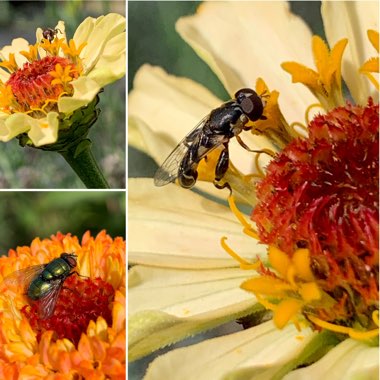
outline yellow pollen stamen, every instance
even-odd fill
[[[367,31],[368,40],[369,39],[372,45],[376,50],[379,54],[379,32],[374,30],[371,30],[371,29]]]
[[[65,88],[67,84],[73,80],[73,77],[69,74],[73,71],[70,66],[66,66],[64,69],[59,63],[55,65],[55,70],[48,73],[55,79],[51,81],[51,84],[54,85],[58,84],[62,84]]]
[[[349,327],[337,325],[324,321],[312,315],[308,315],[309,320],[316,325],[322,328],[339,333],[347,334],[352,338],[358,340],[367,340],[379,336],[379,329],[376,329],[368,331],[360,331]]]
[[[281,329],[284,328],[287,323],[297,315],[302,308],[302,302],[295,299],[286,299],[279,304],[274,312],[273,321],[277,328]]]
[[[24,56],[30,63],[38,59],[38,44],[34,45],[30,45],[29,47],[29,51],[20,51],[20,54]]]
[[[11,73],[12,73],[18,70],[19,68],[16,62],[14,53],[10,53],[9,55],[9,59],[7,60],[5,60],[0,63],[0,67],[4,67],[5,68]]]
[[[229,206],[234,215],[235,215],[244,228],[243,231],[256,239],[259,240],[257,233],[253,227],[246,221],[244,217],[240,211],[237,207],[235,203],[233,195],[229,195],[229,197],[227,198]],[[250,231],[249,232],[249,233],[246,232]]]
[[[324,41],[319,36],[313,36],[312,42],[312,46],[315,64],[317,71],[295,62],[285,62],[280,66],[291,75],[293,83],[301,83],[308,87],[311,92],[318,98],[322,106],[327,110],[344,105],[344,99],[342,94],[341,65],[343,54],[348,41],[347,39],[340,39],[330,51]]]
[[[259,159],[260,157],[260,153],[259,153],[255,155],[255,166],[257,173],[258,171],[258,175],[260,178],[264,178],[265,175],[263,170],[260,165]]]
[[[380,311],[376,310],[372,313],[372,318],[374,322],[378,327],[379,325],[379,312]]]
[[[224,250],[233,258],[237,261],[239,262],[240,266],[241,269],[246,270],[255,270],[259,268],[261,262],[251,263],[248,262],[242,258],[226,244],[227,237],[222,237],[221,240],[221,245]]]
[[[64,53],[65,54],[74,60],[75,58],[79,57],[80,54],[83,49],[87,44],[87,42],[83,42],[77,49],[76,46],[75,42],[72,38],[69,42],[69,44],[62,44],[62,49]]]
[[[379,91],[379,82],[377,78],[372,73],[379,73],[379,56],[373,57],[369,59],[360,67],[359,72],[365,75],[375,87]],[[374,30],[368,30],[367,33],[368,38],[375,49],[379,54],[379,33]]]
[[[310,105],[306,108],[305,115],[306,125],[309,125],[311,120],[310,115],[311,110],[314,108],[319,108],[323,109],[323,106],[319,103],[314,103]],[[307,131],[307,128],[306,129]]]

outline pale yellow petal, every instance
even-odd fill
[[[60,112],[63,112],[68,114],[73,112],[77,109],[90,103],[95,97],[99,92],[101,88],[97,82],[92,79],[88,77],[83,76],[71,82],[74,89],[73,97],[61,97],[58,102],[58,108]]]
[[[330,47],[334,46],[337,41],[343,38],[348,38],[349,42],[344,53],[343,60],[342,75],[356,103],[362,104],[366,104],[369,96],[374,96],[376,92],[374,88],[365,76],[359,74],[358,71],[364,62],[374,55],[374,50],[367,36],[367,30],[370,29],[378,30],[379,4],[377,1],[323,1],[321,11],[326,34]]]
[[[179,142],[213,109],[219,106],[223,101],[216,97],[204,87],[186,78],[180,78],[169,75],[161,68],[144,65],[140,69],[135,76],[134,81],[133,88],[129,96],[128,106],[130,115],[138,117],[156,133],[160,134],[167,140],[171,140],[171,147],[166,151],[162,152],[160,157],[153,157],[161,162]]]
[[[35,146],[40,146],[53,143],[57,141],[58,135],[58,130],[59,124],[58,117],[58,113],[54,112],[50,112],[45,119],[35,119],[34,118],[35,122],[31,123],[30,130],[28,135],[32,141]]]
[[[84,25],[78,27],[79,31],[75,33],[73,38],[77,46],[86,41],[87,43],[80,55],[83,61],[85,68],[85,72],[89,73],[96,65],[108,43],[116,36],[124,33],[126,25],[125,22],[125,17],[115,13],[112,13],[102,16],[97,19],[88,18],[84,21]]]
[[[239,332],[212,339],[187,347],[174,350],[156,359],[150,366],[144,379],[149,380],[170,379],[174,380],[191,379],[203,380],[216,379],[271,379],[282,366],[301,352],[313,335],[310,330],[304,330],[300,333],[292,326],[288,326],[280,331],[273,326],[273,322],[269,321],[258,326]]]
[[[309,66],[313,63],[310,48],[311,32],[301,18],[290,13],[288,2],[279,1],[273,2],[234,2],[207,2],[202,4],[194,16],[184,17],[177,22],[176,28],[180,34],[209,65],[220,79],[231,96],[239,89],[243,87],[253,87],[258,77],[262,77],[272,90],[278,90],[281,95],[279,99],[281,109],[289,123],[295,121],[304,121],[304,111],[309,104],[315,103],[315,99],[304,86],[291,84],[288,75],[279,67],[283,61],[297,61]]]
[[[14,114],[10,116],[4,120],[4,119],[0,121],[0,140],[6,142],[17,136],[18,134],[26,132],[30,130],[30,124],[34,119],[24,114],[18,113],[19,114]]]
[[[335,380],[356,380],[360,379],[365,380],[377,380],[379,372],[379,347],[371,347],[363,343],[351,339],[347,339],[335,347],[315,363],[309,366],[293,371],[284,377],[284,380],[318,380],[322,379]]]
[[[88,75],[88,77],[94,80],[102,87],[119,79],[125,75],[126,66],[125,55],[125,37],[126,39],[125,33],[120,33],[109,41],[106,46],[96,65],[90,72]]]
[[[261,254],[265,257],[266,251],[263,245],[258,244],[256,240],[245,236],[242,232],[242,227],[228,208],[206,199],[195,193],[172,184],[162,187],[154,187],[152,179],[135,179],[129,181],[129,260],[133,263],[179,268],[216,268],[235,267],[239,264],[229,256],[221,247],[220,240],[222,236],[227,236],[229,246],[236,249],[239,255],[248,260],[255,260],[257,255]]]
[[[18,52],[23,51],[28,51],[29,49],[29,42],[22,38],[17,38],[12,40],[12,44],[10,45],[4,46],[0,51],[0,59],[3,60],[8,60],[9,58],[9,54],[11,53],[15,54],[15,58],[16,62],[19,67],[22,67],[23,64],[27,62],[27,59]]]
[[[129,273],[128,308],[130,315],[145,310],[158,310],[180,318],[187,318],[223,308],[229,307],[233,304],[248,301],[256,302],[254,296],[240,289],[240,283],[253,273],[236,268],[205,270],[190,270],[134,266]]]

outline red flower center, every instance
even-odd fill
[[[6,84],[7,85],[11,86],[12,92],[18,105],[13,105],[15,111],[22,112],[26,112],[32,109],[41,108],[47,100],[52,101],[57,100],[63,91],[63,88],[60,84],[52,85],[51,82],[54,78],[49,73],[55,70],[56,65],[60,64],[63,68],[69,65],[74,67],[70,61],[66,58],[54,56],[48,56],[38,60],[34,61],[31,63],[25,63],[22,68],[13,73],[12,74]]]
[[[39,341],[43,332],[50,330],[54,330],[56,339],[66,338],[70,340],[75,344],[78,343],[82,333],[86,333],[88,325],[91,320],[95,321],[100,316],[104,318],[109,326],[112,324],[112,313],[111,304],[114,298],[115,293],[113,287],[108,283],[99,278],[93,279],[88,278],[84,279],[74,274],[66,279],[58,297],[57,303],[52,316],[46,319],[40,319],[39,312],[38,301],[23,307],[22,312],[27,318],[32,328],[37,333],[37,340]]]
[[[259,184],[257,194],[259,202],[252,214],[252,219],[257,223],[260,239],[265,243],[276,246],[291,256],[297,248],[308,248],[310,252],[312,270],[319,286],[331,295],[339,304],[341,314],[332,316],[332,319],[360,315],[368,319],[378,300],[378,248],[379,148],[378,134],[379,124],[379,108],[370,100],[366,107],[347,105],[315,118],[309,126],[309,137],[305,139],[297,139],[287,146],[268,167],[266,178]]]

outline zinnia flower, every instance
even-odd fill
[[[29,146],[43,150],[56,151],[62,155],[88,188],[105,188],[109,187],[96,163],[91,151],[91,142],[88,138],[89,129],[96,121],[100,111],[97,106],[99,100],[98,95],[104,87],[125,75],[125,17],[112,13],[96,18],[89,17],[80,24],[71,40],[67,40],[64,22],[60,20],[54,29],[43,30],[38,28],[36,34],[37,42],[31,46],[24,38],[14,39],[11,45],[0,50],[0,137],[0,141],[8,141],[17,136],[21,146]]]
[[[60,256],[61,252],[76,253],[78,260],[75,270],[81,277],[75,274],[65,280],[52,315],[45,319],[40,318],[37,305],[30,302],[22,292],[14,293],[12,289],[3,289],[0,298],[1,307],[0,330],[0,377],[4,379],[98,379],[102,378],[117,379],[125,379],[125,243],[122,238],[111,239],[103,230],[94,239],[88,232],[84,234],[81,242],[75,237],[58,233],[49,239],[34,239],[30,246],[19,247],[15,250],[10,250],[8,257],[4,256],[0,258],[0,282],[16,271],[36,265],[47,263]]]
[[[96,19],[89,17],[79,26],[72,39],[66,40],[64,21],[59,21],[55,29],[51,29],[50,38],[45,38],[43,29],[37,28],[37,42],[31,46],[24,38],[14,39],[11,45],[0,50],[1,65],[0,74],[0,140],[7,141],[23,133],[27,133],[33,145],[39,146],[53,143],[57,141],[59,129],[67,129],[69,116],[75,111],[91,103],[104,86],[124,76],[125,72],[125,18],[117,14],[109,14]]]
[[[133,361],[169,344],[241,317],[246,330],[173,351],[156,359],[149,368],[145,378],[197,379],[240,378],[332,379],[375,378],[378,374],[378,82],[378,69],[378,3],[326,2],[322,4],[322,15],[330,49],[320,37],[313,36],[302,21],[290,13],[287,3],[227,2],[202,4],[196,15],[180,19],[177,24],[178,32],[214,70],[231,96],[240,88],[250,87],[263,97],[265,119],[255,123],[251,132],[240,135],[250,148],[270,152],[274,158],[246,151],[231,139],[231,164],[224,179],[233,188],[233,195],[228,197],[231,214],[227,208],[201,196],[173,185],[158,189],[153,188],[152,179],[130,180],[129,229],[130,234],[129,259],[135,265],[130,272],[129,309],[129,356]],[[130,121],[130,143],[148,153],[160,164],[175,145],[207,114],[222,103],[201,86],[187,79],[169,76],[160,69],[145,66],[137,73],[129,101]],[[213,189],[207,181],[213,181],[215,156],[199,164],[198,187],[221,197],[226,192]],[[236,207],[235,199],[249,204],[253,209],[250,222]],[[351,100],[342,91],[342,76],[350,92]],[[269,322],[267,309],[274,315]],[[290,79],[303,85],[290,85]]]

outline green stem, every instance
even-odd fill
[[[60,153],[83,182],[87,188],[91,188],[104,189],[110,188],[99,167],[95,159],[91,150],[91,142],[88,140],[82,140],[79,144],[64,151],[61,151]]]

